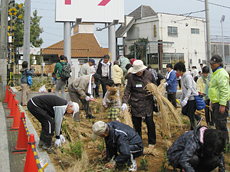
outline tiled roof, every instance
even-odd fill
[[[140,19],[144,17],[146,17],[153,16],[157,14],[150,6],[141,5],[140,7],[139,7],[128,15],[131,16],[132,16],[136,19]]]
[[[71,36],[71,57],[102,57],[106,54],[109,52],[105,53],[107,52],[101,47],[100,46],[96,39],[94,34],[84,33],[78,33],[78,34]],[[65,53],[64,52],[63,48],[64,46],[64,41],[60,41],[60,42],[54,44],[42,50],[42,54],[58,54],[58,56],[59,56]]]

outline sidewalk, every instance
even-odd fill
[[[5,110],[5,107],[8,105],[0,103],[0,135],[1,139],[0,146],[0,154],[1,152],[0,161],[0,171],[9,172],[23,172],[26,158],[26,153],[24,154],[12,154],[11,152],[11,148],[15,147],[17,145],[18,131],[14,131],[10,132],[9,128],[12,127],[13,123],[13,119],[7,119],[7,116],[11,115],[10,114],[10,110]],[[47,153],[40,148],[38,148],[38,146],[39,138],[32,124],[27,116],[26,117],[26,124],[30,133],[30,134],[34,134],[35,138],[35,140],[38,156],[39,158],[43,157],[47,159],[49,164],[44,170],[44,172],[55,172],[55,170]],[[24,111],[21,107],[20,111]]]

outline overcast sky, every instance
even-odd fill
[[[124,10],[125,15],[129,14],[137,8],[142,5],[147,5],[151,7],[156,12],[161,12],[175,14],[183,14],[188,15],[189,12],[191,16],[200,17],[205,17],[205,12],[197,12],[205,9],[205,5],[204,0],[144,0],[124,0],[125,6],[125,12]],[[38,15],[43,17],[41,20],[40,27],[42,27],[44,31],[41,35],[44,42],[41,47],[45,48],[53,44],[63,40],[63,23],[55,23],[55,0],[31,0],[32,12],[37,8]],[[223,24],[224,28],[224,36],[230,36],[230,0],[209,0],[210,16],[211,35],[217,35],[221,36],[221,25],[220,20],[223,14],[225,16],[225,20]],[[95,31],[96,36],[101,46],[105,48],[108,47],[108,30],[106,29],[102,31]],[[24,3],[24,0],[14,0],[18,3]],[[98,24],[94,27],[103,27],[105,24]]]

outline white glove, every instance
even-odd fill
[[[60,139],[56,139],[54,144],[56,148],[57,147],[60,147],[61,145],[61,140]]]
[[[125,103],[123,103],[121,107],[121,109],[123,112],[126,108],[127,111],[127,104]]]
[[[187,104],[187,100],[184,99],[181,103],[182,108],[183,107]]]
[[[107,101],[105,102],[110,103],[110,100],[108,99],[105,100]]]
[[[88,101],[90,100],[90,97],[88,96],[86,96],[85,100]]]
[[[168,83],[167,85],[167,81],[166,83],[163,83],[164,87],[167,87]]]
[[[65,139],[63,135],[61,133],[60,137],[61,143],[65,143]]]
[[[90,95],[90,98],[93,99],[94,98],[93,95]]]
[[[106,109],[107,107],[107,106],[106,102],[103,102],[103,105]]]

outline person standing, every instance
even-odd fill
[[[128,58],[124,56],[120,55],[119,54],[117,62],[118,60],[119,64],[119,65],[123,72],[123,76],[125,77],[127,73],[126,65],[129,64],[130,64],[130,62]]]
[[[112,68],[113,72],[113,78],[114,84],[116,87],[120,87],[121,85],[121,81],[123,77],[123,71],[119,66],[119,62],[118,61],[114,61],[114,64]]]
[[[34,72],[34,68],[33,64],[30,68],[30,70],[28,70],[28,63],[27,61],[23,61],[22,65],[22,69],[19,71],[22,73],[21,82],[21,86],[22,90],[21,91],[21,104],[22,106],[26,106],[27,104],[28,87],[27,76],[32,76]]]
[[[112,68],[111,70],[112,66],[113,65],[109,62],[110,56],[108,55],[104,55],[103,59],[99,61],[98,67],[96,73],[100,75],[101,77],[101,82],[103,93],[103,99],[104,97],[104,96],[107,90],[106,87],[105,83],[106,83],[108,79],[113,79]],[[99,86],[97,86],[95,90],[96,96],[97,97],[99,97]]]
[[[146,70],[147,67],[145,66],[141,60],[136,60],[133,65],[132,72],[128,79],[128,82],[126,86],[123,98],[123,103],[121,109],[123,111],[128,108],[127,107],[128,101],[131,108],[132,122],[137,133],[141,136],[142,134],[141,130],[142,122],[142,117],[145,117],[146,122],[148,131],[148,143],[150,148],[154,148],[154,146],[156,143],[156,139],[155,124],[153,120],[153,116],[154,104],[153,96],[148,94],[148,92],[144,89],[147,84],[150,83],[155,83],[154,77],[150,71]]]
[[[166,65],[167,70],[166,77],[166,83],[164,83],[164,85],[166,88],[168,99],[176,109],[177,107],[176,99],[177,85],[177,77],[175,71],[174,71],[171,63],[170,63]]]
[[[211,101],[210,106],[213,112],[213,116],[215,125],[217,129],[221,130],[225,135],[228,145],[229,143],[229,138],[227,124],[227,120],[229,108],[229,101],[230,97],[229,96],[230,92],[229,87],[229,76],[226,70],[221,67],[222,59],[219,55],[215,55],[207,62],[209,62],[213,73],[212,74],[210,82],[208,96],[210,100]]]
[[[58,147],[62,145],[60,144],[65,142],[65,139],[62,134],[62,128],[61,130],[62,122],[63,118],[65,114],[72,114],[72,118],[79,110],[79,107],[77,103],[73,102],[68,102],[64,99],[61,98],[54,95],[42,95],[40,96],[36,96],[30,99],[27,104],[28,109],[35,118],[40,122],[42,126],[42,130],[40,136],[40,140],[38,146],[45,150],[47,150],[48,153],[52,153],[52,148],[51,144],[53,135],[55,130],[56,139],[54,144],[57,148]]]
[[[207,106],[205,108],[205,115],[207,126],[212,128],[214,127],[213,116],[213,112],[209,110],[210,103],[210,99],[208,97],[208,93],[209,87],[211,76],[209,73],[209,68],[206,66],[202,68],[202,72],[201,77],[198,78],[196,88],[197,86],[197,90],[203,97]]]
[[[106,124],[106,123],[101,121],[97,121],[92,127],[92,139],[95,139],[99,136],[105,139],[106,146],[106,150],[102,150],[102,156],[106,155],[106,158],[111,160],[107,164],[106,162],[105,167],[111,169],[117,168],[122,165],[124,165],[127,163],[128,168],[129,167],[128,171],[137,171],[137,164],[135,158],[137,158],[143,154],[143,147],[142,140],[138,134],[129,126],[117,121],[113,121]]]
[[[73,83],[70,84],[68,88],[69,95],[72,102],[73,101],[79,103],[81,101],[84,108],[85,109],[86,117],[90,119],[95,118],[95,116],[93,116],[89,104],[90,101],[94,101],[92,98],[92,86],[94,81],[100,78],[101,77],[97,74],[93,74],[95,75],[84,75],[80,77],[73,80]],[[75,117],[76,121],[80,121],[80,118],[78,113]]]
[[[199,125],[202,119],[201,117],[195,114],[196,108],[196,104],[195,100],[194,95],[198,95],[198,93],[196,89],[196,85],[190,72],[191,71],[186,72],[186,69],[184,63],[180,62],[179,62],[175,64],[174,69],[178,74],[178,75],[182,77],[181,79],[182,83],[182,93],[180,99],[180,103],[182,107],[182,114],[185,115],[189,117],[191,126],[191,130],[193,130],[195,129],[197,125]],[[195,120],[196,118],[197,122],[196,124]]]
[[[57,72],[57,77],[55,91],[55,95],[57,96],[59,95],[59,91],[61,87],[61,92],[63,100],[64,99],[66,99],[65,88],[67,81],[63,81],[61,78],[62,71],[63,65],[67,65],[67,64],[65,60],[65,56],[63,55],[61,55],[59,59],[60,59],[60,62],[56,63],[53,74],[56,75]]]
[[[94,59],[90,59],[89,62],[86,63],[82,65],[79,71],[78,76],[79,77],[80,77],[84,75],[90,75],[91,73],[91,66],[95,66],[95,60]]]
[[[138,60],[136,59],[132,56],[130,57],[129,58],[130,63],[132,66],[133,68],[133,65],[134,61]]]

